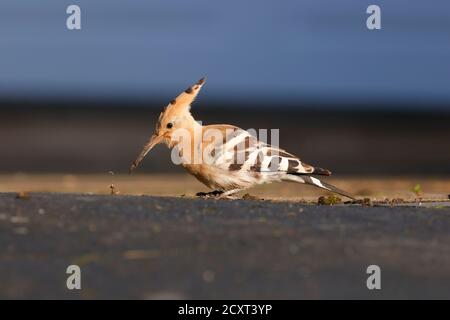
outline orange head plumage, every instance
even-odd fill
[[[172,137],[173,132],[178,129],[186,129],[191,130],[197,123],[190,113],[190,108],[205,82],[206,78],[204,77],[180,94],[168,104],[160,115],[157,123],[155,132],[144,147],[142,151],[130,167],[130,172],[137,167],[142,160],[154,146],[162,142],[171,145]]]

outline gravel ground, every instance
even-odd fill
[[[93,298],[183,299],[250,298],[254,299],[355,298],[450,298],[450,208],[446,202],[426,206],[386,206],[370,207],[354,205],[321,206],[304,204],[248,200],[213,200],[139,196],[118,196],[42,193],[25,194],[18,198],[15,193],[2,193],[0,199],[0,298],[68,299]],[[68,290],[66,286],[66,268],[73,263],[81,267],[81,290]],[[366,268],[373,263],[381,267],[381,290],[368,290],[366,286]]]

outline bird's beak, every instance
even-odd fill
[[[163,135],[159,135],[155,133],[151,137],[149,141],[143,148],[143,149],[140,154],[132,164],[129,170],[130,175],[131,173],[139,164],[152,148],[163,140]]]

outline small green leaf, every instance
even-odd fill
[[[420,196],[418,195],[422,194],[422,193],[421,185],[420,184],[416,184],[412,190],[416,195],[416,196]]]

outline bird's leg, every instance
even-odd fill
[[[219,196],[219,198],[226,199],[235,199],[239,198],[235,196],[235,194],[243,190],[242,188],[239,188],[235,189],[229,190],[225,192],[222,192]]]
[[[198,192],[196,195],[196,196],[208,198],[209,197],[217,197],[222,195],[223,193],[223,191],[219,190],[213,190],[215,191],[207,192]]]

